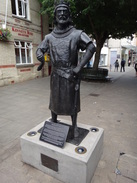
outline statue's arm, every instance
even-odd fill
[[[86,52],[82,60],[77,67],[73,69],[73,72],[77,74],[81,71],[81,70],[88,62],[92,57],[96,50],[96,48],[88,36],[84,33],[82,39],[82,44],[83,50],[86,49]]]
[[[47,52],[48,48],[48,44],[47,39],[46,37],[40,44],[37,49],[36,54],[37,58],[41,63],[37,69],[39,72],[41,70],[44,65],[45,59],[44,58],[44,54]]]
[[[74,68],[73,72],[77,74],[77,72],[78,74],[81,70],[88,62],[92,57],[96,50],[95,46],[91,43],[91,45],[90,43],[87,47],[86,52],[82,60],[76,68]]]

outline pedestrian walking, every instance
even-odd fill
[[[114,72],[117,71],[118,73],[119,63],[117,59],[114,64],[115,66]]]
[[[120,72],[122,72],[122,69],[124,73],[125,71],[125,64],[126,62],[122,57],[121,66]]]
[[[129,68],[131,64],[131,60],[129,58],[128,63]]]
[[[137,60],[134,65],[135,70],[136,74],[136,78],[137,76]]]
[[[110,63],[110,72],[112,69],[112,65]]]

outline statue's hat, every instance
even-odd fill
[[[56,9],[61,6],[65,7],[69,9],[69,2],[65,0],[55,0],[54,2],[55,6],[55,10]]]

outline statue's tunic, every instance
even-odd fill
[[[45,36],[45,38],[39,46],[37,50],[37,56],[38,58],[43,57],[44,53],[47,52],[51,55],[50,56],[52,67],[50,86],[51,91],[50,96],[50,100],[49,109],[58,115],[72,115],[76,112],[80,112],[80,97],[79,88],[77,92],[76,89],[76,84],[80,84],[79,79],[80,78],[73,78],[73,71],[71,70],[77,66],[78,62],[78,53],[79,49],[84,50],[85,50],[88,44],[91,43],[91,39],[83,32],[72,27],[71,27],[64,31],[58,31],[55,29],[49,34]],[[77,107],[74,106],[76,105]]]

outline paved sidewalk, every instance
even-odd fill
[[[116,72],[112,71],[108,74],[112,78],[112,82],[90,82],[82,81],[81,86],[81,111],[78,116],[78,122],[96,126],[104,129],[104,150],[100,161],[98,165],[91,183],[132,183],[137,182],[137,77],[135,77],[135,72],[133,67],[126,67],[126,72]],[[50,112],[48,108],[49,98],[49,77],[37,79],[2,87],[0,87],[0,183],[61,183],[61,182],[26,164],[21,161],[20,136],[32,128],[46,119],[50,116]],[[61,116],[61,118],[70,119],[70,118]]]

